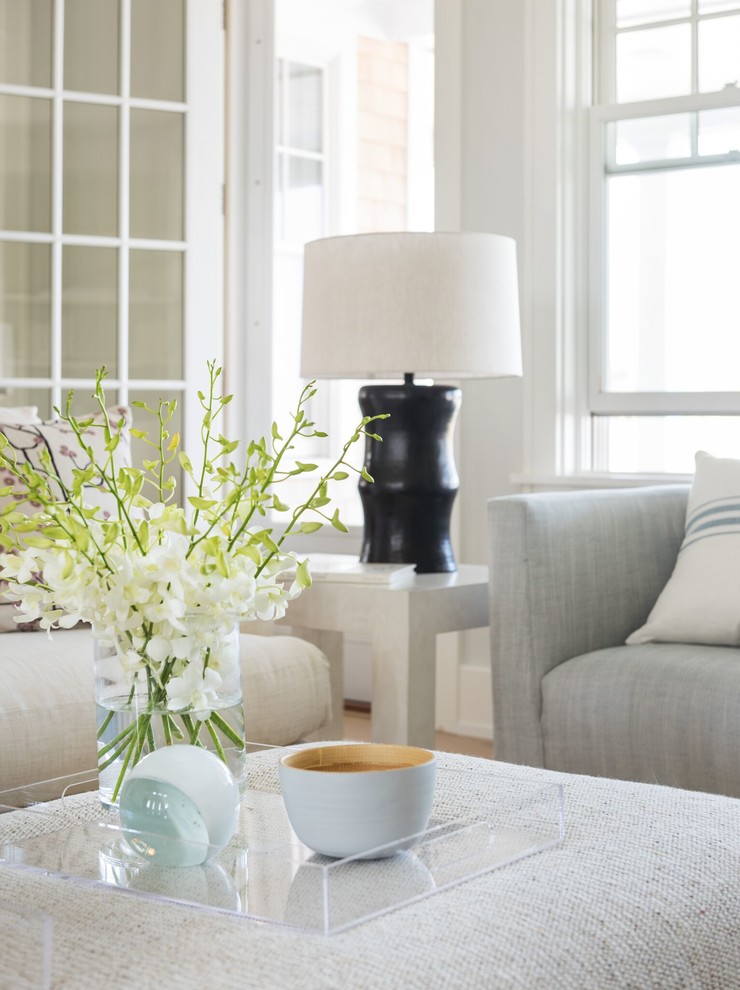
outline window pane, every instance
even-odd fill
[[[698,0],[698,11],[700,15],[740,9],[740,0]]]
[[[290,156],[288,164],[288,188],[285,194],[285,240],[291,243],[302,243],[322,236],[323,226],[324,191],[323,186],[323,167],[321,162]]]
[[[51,101],[43,99],[0,95],[0,229],[36,231],[50,231],[51,221]]]
[[[182,240],[184,224],[183,214],[184,176],[184,125],[182,113],[173,112],[131,109],[131,146],[130,233],[132,237],[177,240]]]
[[[288,143],[293,148],[318,152],[322,147],[322,119],[323,115],[322,98],[323,87],[321,70],[310,66],[291,63],[289,71],[289,87],[288,102],[289,124]]]
[[[65,246],[63,250],[62,269],[62,374],[66,377],[94,377],[96,370],[104,364],[113,378],[118,374],[117,363],[117,250],[109,248]]]
[[[599,417],[594,419],[606,429],[606,462],[598,469],[625,473],[660,472],[693,474],[695,467],[694,454],[699,450],[705,450],[717,457],[740,458],[740,417],[700,416],[654,416],[650,417]]]
[[[184,375],[183,346],[183,256],[182,252],[134,250],[130,251],[130,294],[129,303],[130,377],[142,379],[179,379]]]
[[[184,90],[184,51],[185,23],[184,0],[132,0],[131,11],[131,96],[181,102],[185,99]]]
[[[608,272],[607,313],[608,335],[605,388],[618,391],[672,391],[737,390],[740,361],[740,337],[737,314],[737,274],[740,270],[740,245],[736,233],[740,225],[740,165],[724,166],[610,177],[608,181]]]
[[[52,82],[52,5],[50,0],[0,0],[0,83],[45,87],[50,87]]]
[[[113,236],[117,234],[118,207],[117,198],[118,154],[118,111],[115,107],[73,102],[67,102],[64,106],[63,226],[65,233]]]
[[[707,111],[699,113],[698,149],[700,155],[719,155],[728,153],[732,151],[740,151],[740,106]]]
[[[37,408],[38,416],[42,419],[50,419],[52,415],[51,398],[50,392],[45,389],[22,388],[3,386],[0,390],[0,406],[6,407],[32,406]]]
[[[50,247],[46,245],[0,242],[0,377],[49,377],[50,371]]]
[[[616,135],[616,164],[621,165],[691,156],[691,119],[689,114],[674,114],[670,116],[645,118],[621,121],[608,126]],[[610,134],[610,146],[613,139]]]
[[[699,23],[698,47],[699,87],[701,92],[716,91],[734,83],[740,83],[740,15],[707,20]]]
[[[673,96],[689,93],[691,89],[691,32],[688,24],[630,32],[617,35],[617,92],[619,103]]]
[[[118,0],[65,0],[64,11],[64,85],[65,89],[116,95],[119,91],[118,68]]]
[[[691,0],[617,0],[617,27],[621,28],[658,21],[675,19],[689,16],[691,12]]]

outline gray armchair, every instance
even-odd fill
[[[688,486],[665,486],[652,488],[550,493],[499,497],[489,501],[491,636],[495,758],[570,772],[657,783],[740,796],[740,649],[680,644],[624,645],[627,635],[642,625],[671,574],[683,535]]]

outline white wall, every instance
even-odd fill
[[[582,248],[573,202],[577,192],[582,135],[579,112],[590,69],[576,53],[575,40],[590,33],[589,0],[437,0],[438,142],[437,167],[438,217],[461,228],[509,235],[517,241],[524,373],[521,380],[477,381],[464,384],[458,455],[461,484],[457,514],[459,529],[456,545],[460,560],[485,563],[487,551],[486,500],[519,490],[536,476],[572,471],[578,466],[572,427],[578,379],[563,353],[576,353],[572,339],[579,321],[578,287],[572,256]],[[459,655],[451,678],[449,664],[440,666],[440,682],[454,695],[453,704],[441,705],[449,731],[491,736],[490,660],[487,634],[476,632],[460,636]]]
[[[438,226],[497,233],[513,237],[517,241],[522,295],[525,230],[525,34],[528,3],[518,0],[438,0],[436,34],[437,70],[437,135],[436,177]],[[510,478],[524,470],[524,384],[519,379],[464,382],[460,419],[458,465],[461,480],[457,512],[459,531],[455,546],[459,560],[473,563],[486,563],[486,502],[489,497],[516,490]],[[451,684],[448,664],[440,669],[439,690],[454,693],[454,703],[438,705],[445,730],[491,737],[490,663],[487,630],[459,636],[459,663],[455,668],[456,683]]]

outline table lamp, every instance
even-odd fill
[[[364,532],[360,559],[364,562],[415,563],[419,573],[457,570],[450,538],[450,517],[459,482],[453,456],[452,439],[454,423],[462,399],[459,386],[417,384],[414,379],[521,376],[522,370],[515,242],[511,238],[486,233],[398,232],[329,237],[308,243],[305,247],[301,375],[307,378],[401,379],[403,383],[364,385],[358,394],[362,415],[391,414],[371,427],[384,441],[366,440],[365,467],[375,483],[360,479],[359,486],[364,515]]]

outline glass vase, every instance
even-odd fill
[[[99,788],[100,801],[107,806],[117,806],[121,787],[128,773],[145,755],[162,746],[181,744],[201,746],[215,753],[232,771],[242,791],[246,785],[246,761],[244,735],[244,720],[238,624],[215,627],[198,619],[185,622],[188,636],[177,639],[176,655],[158,656],[155,663],[149,654],[149,644],[138,644],[126,633],[94,638],[95,701],[96,708]]]

